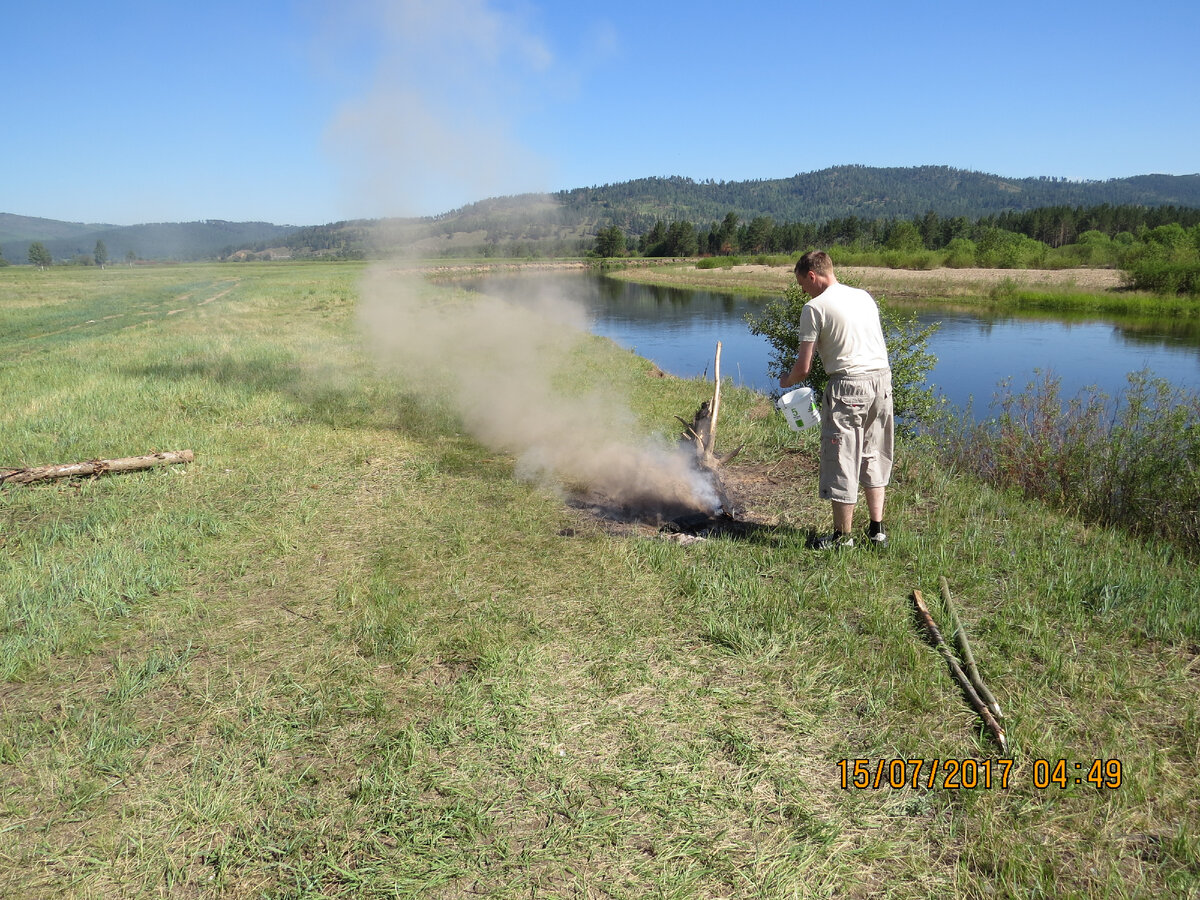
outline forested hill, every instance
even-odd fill
[[[1021,211],[1051,206],[1077,206],[1120,205],[1200,207],[1200,174],[1182,176],[1146,175],[1102,181],[1078,181],[1049,177],[1015,179],[939,166],[892,168],[842,166],[780,179],[734,182],[695,181],[682,177],[646,178],[628,182],[563,191],[556,195],[573,218],[592,219],[637,233],[648,229],[656,219],[708,222],[719,220],[731,210],[744,220],[766,215],[778,222],[822,222],[829,219],[856,216],[865,219],[913,218],[931,210],[943,217],[961,216],[972,219],[1007,211]]]
[[[127,226],[83,225],[0,213],[0,254],[9,262],[25,262],[31,242],[42,242],[55,261],[88,261],[101,243],[109,260],[310,257],[349,257],[398,251],[429,255],[577,255],[593,249],[598,231],[616,225],[629,238],[649,234],[657,223],[687,223],[701,229],[732,214],[744,222],[766,217],[777,223],[826,223],[836,219],[870,222],[911,219],[933,212],[939,217],[973,219],[1039,209],[1117,207],[1200,209],[1200,175],[1145,175],[1102,181],[1074,181],[1054,176],[1016,179],[940,166],[900,168],[842,166],[780,179],[745,181],[697,181],[681,177],[657,177],[542,194],[490,198],[428,218],[358,220],[300,228],[260,222],[208,221]]]
[[[420,227],[427,236],[414,238],[409,246],[430,255],[450,254],[460,249],[494,249],[516,255],[549,247],[566,254],[590,248],[599,230],[617,225],[627,238],[649,234],[657,223],[689,223],[699,228],[722,221],[730,212],[745,223],[763,217],[777,223],[806,223],[817,225],[838,219],[871,222],[914,219],[932,212],[941,217],[970,220],[1047,208],[1076,209],[1103,207],[1200,209],[1200,176],[1143,175],[1103,181],[1074,181],[1054,176],[1016,179],[940,166],[898,168],[843,166],[777,179],[733,182],[700,181],[682,177],[657,177],[562,191],[552,194],[490,198],[433,218]],[[556,204],[547,210],[547,198]]]

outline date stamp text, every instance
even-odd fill
[[[1013,758],[987,759],[921,759],[882,758],[878,760],[842,758],[836,761],[841,789],[915,788],[959,790],[1009,788],[1017,784]],[[1122,786],[1124,775],[1121,759],[1094,759],[1081,762],[1072,762],[1065,759],[1039,759],[1032,760],[1032,766],[1022,766],[1019,771],[1034,789],[1067,788],[1071,786],[1089,786],[1099,789],[1117,789]]]

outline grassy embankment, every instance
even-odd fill
[[[75,483],[0,487],[0,895],[13,898],[175,896],[1151,897],[1199,895],[1200,627],[1195,566],[1166,549],[1083,526],[902,453],[891,504],[892,552],[818,557],[802,549],[805,529],[827,523],[806,468],[812,437],[796,439],[748,393],[725,390],[720,438],[769,479],[755,513],[776,523],[749,537],[688,545],[615,535],[552,492],[514,480],[512,459],[471,441],[442,398],[383,375],[362,350],[353,315],[360,265],[269,265],[0,271],[3,466],[13,466],[193,448],[196,464]],[[908,594],[918,587],[937,610],[937,576],[948,577],[985,676],[1005,707],[1015,763],[1003,788],[920,787],[842,790],[838,759],[993,759],[995,753],[910,617]],[[603,384],[628,397],[642,429],[672,432],[712,386],[648,376],[648,363],[590,338],[576,350],[571,386]],[[1121,759],[1120,788],[1036,786],[1040,759],[1073,763]]]
[[[1162,295],[1124,289],[1122,272],[1110,269],[1049,269],[1033,270],[950,268],[920,270],[854,266],[838,266],[840,276],[896,303],[942,304],[995,312],[1090,314],[1176,318],[1194,324],[1200,317],[1200,304],[1195,297]],[[773,296],[783,291],[792,282],[792,259],[763,256],[760,262],[701,269],[692,261],[647,265],[642,260],[611,264],[608,271],[613,277],[649,283],[758,296]]]

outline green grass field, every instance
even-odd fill
[[[719,441],[746,446],[733,468],[756,473],[755,530],[687,545],[607,526],[560,491],[516,477],[515,456],[476,442],[443,394],[373,358],[356,315],[363,264],[204,265],[129,269],[0,269],[0,469],[192,448],[195,463],[86,480],[0,487],[0,897],[271,897],[1069,898],[1200,897],[1200,583],[1194,559],[1065,518],[934,466],[917,446],[902,447],[889,505],[891,551],[819,557],[804,549],[805,531],[829,524],[810,467],[812,437],[792,435],[759,397],[725,388]],[[598,385],[632,409],[631,432],[675,434],[713,385],[650,376],[651,364],[594,337],[575,344],[562,392]],[[919,588],[948,634],[937,578],[947,577],[983,673],[1004,708],[1013,764],[1006,766],[914,622],[909,595]],[[904,787],[842,787],[859,758],[874,780],[881,761],[904,760]],[[946,761],[963,761],[992,778],[991,787],[946,787]],[[1083,783],[1094,760],[1120,760],[1120,787]],[[471,303],[449,286],[420,284],[428,303]],[[1066,786],[1053,782],[1056,761],[1065,760]]]

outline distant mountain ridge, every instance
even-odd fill
[[[46,240],[67,239],[99,229],[116,226],[77,223],[0,213],[0,246],[15,240]]]
[[[689,222],[699,227],[719,222],[731,211],[743,222],[766,216],[778,223],[799,222],[815,224],[852,217],[868,220],[916,218],[931,210],[941,217],[974,220],[999,213],[1053,207],[1131,206],[1200,208],[1200,175],[1146,175],[1103,181],[1078,181],[1046,177],[1016,179],[940,166],[901,168],[842,166],[785,178],[734,182],[699,181],[679,176],[649,178],[561,191],[551,196],[559,206],[550,216],[534,217],[524,211],[536,198],[532,195],[496,198],[478,202],[435,218],[422,245],[434,250],[437,238],[450,239],[460,235],[485,234],[489,241],[539,242],[548,222],[553,224],[558,239],[592,237],[601,228],[616,225],[628,235],[639,236],[650,231],[657,222]]]
[[[248,246],[278,246],[299,229],[294,226],[280,226],[262,222],[233,222],[214,220],[180,223],[154,223],[126,226],[74,223],[0,213],[0,250],[9,263],[26,263],[30,243],[41,241],[57,262],[93,255],[98,241],[103,241],[109,260],[115,262],[123,261],[130,253],[136,259],[193,261],[216,258]]]
[[[1152,174],[1097,181],[1077,181],[1052,177],[1009,178],[945,166],[881,167],[846,165],[783,178],[733,182],[699,181],[679,176],[646,178],[544,194],[489,198],[440,215],[422,218],[361,220],[303,227],[217,220],[121,226],[72,223],[0,213],[0,248],[8,262],[25,263],[30,241],[41,240],[58,261],[92,254],[97,240],[103,240],[110,260],[121,261],[130,253],[141,259],[195,260],[227,257],[235,252],[287,246],[296,256],[407,248],[434,255],[453,249],[523,240],[531,246],[578,245],[591,239],[600,228],[616,225],[632,236],[648,232],[656,221],[689,221],[698,226],[719,221],[731,211],[745,222],[759,216],[785,222],[821,223],[836,218],[889,219],[918,217],[931,210],[941,216],[974,219],[1004,212],[1050,207],[1136,206],[1200,208],[1200,174],[1176,176]]]
[[[834,218],[913,218],[931,210],[943,217],[963,216],[972,219],[1007,211],[1020,211],[1042,207],[1120,205],[1200,207],[1200,175],[1145,175],[1102,181],[1078,181],[1045,177],[1016,179],[940,166],[900,168],[840,166],[780,179],[734,182],[697,182],[683,177],[651,178],[558,193],[568,209],[603,208],[627,219],[625,225],[637,231],[650,216],[684,219],[697,223],[719,220],[731,210],[744,219],[767,215],[779,222],[819,223]]]

